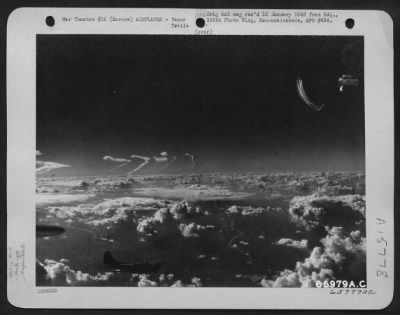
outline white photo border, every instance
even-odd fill
[[[7,221],[8,270],[15,261],[15,253],[19,253],[24,258],[18,260],[21,272],[16,276],[8,273],[7,291],[9,302],[17,307],[32,308],[100,308],[177,309],[383,309],[392,302],[394,287],[394,96],[393,67],[393,21],[385,11],[329,10],[312,10],[313,12],[330,12],[338,16],[332,23],[315,24],[267,23],[244,24],[212,23],[203,30],[211,30],[213,36],[224,35],[267,35],[364,36],[366,175],[367,284],[376,293],[369,295],[333,295],[328,288],[303,289],[299,288],[148,288],[122,287],[58,287],[54,290],[37,290],[35,279],[36,274],[35,207],[36,98],[36,34],[168,34],[201,36],[195,23],[195,19],[216,11],[235,11],[235,9],[91,8],[18,8],[10,14],[7,26]],[[171,16],[187,18],[189,28],[172,28],[168,22],[130,24],[119,22],[91,23],[74,23],[62,21],[66,17],[129,16]],[[356,23],[353,29],[345,28],[346,18],[353,18]],[[46,16],[53,16],[56,22],[53,27],[48,27],[45,22]],[[280,10],[263,9],[259,11],[311,12],[311,10]],[[241,12],[258,10],[236,9]],[[387,272],[388,277],[383,276],[382,271]]]

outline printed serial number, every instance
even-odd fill
[[[353,281],[341,280],[333,280],[327,281],[329,280],[321,281],[317,280],[316,283],[316,287],[319,288],[365,288],[366,286],[366,281],[362,280],[357,282]]]
[[[329,293],[329,294],[338,295],[373,295],[377,293],[373,290],[361,289],[331,289]]]

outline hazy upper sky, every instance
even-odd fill
[[[43,154],[39,159],[73,165],[53,172],[62,175],[97,175],[115,166],[101,159],[105,155],[127,158],[132,154],[151,156],[166,150],[171,155],[182,156],[186,151],[194,154],[202,171],[364,170],[364,102],[362,78],[363,74],[363,41],[361,37],[243,36],[103,36],[39,35],[37,41],[37,147]],[[326,104],[321,112],[314,111],[302,102],[296,91],[296,79],[299,74],[303,80],[305,89],[311,100],[318,104]],[[352,74],[361,77],[361,87],[338,92],[337,79],[343,74]],[[191,170],[178,161],[170,171],[182,172]],[[135,160],[131,165],[118,170],[123,173],[141,163]]]

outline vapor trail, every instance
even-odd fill
[[[71,167],[71,165],[64,164],[48,161],[44,161],[36,160],[36,174],[38,175],[46,173],[59,168]],[[36,157],[42,155],[42,152],[38,150],[36,150]]]
[[[117,163],[124,163],[126,164],[131,162],[131,160],[123,158],[118,158],[106,155],[106,156],[103,157],[103,160],[109,161]]]
[[[114,169],[118,169],[123,167],[129,164],[131,162],[128,162],[121,164],[115,167]]]
[[[110,173],[125,166],[129,164],[129,162],[128,162],[118,165],[117,166],[107,170],[102,173],[103,175],[109,173]]]
[[[174,156],[169,160],[168,160],[166,164],[162,167],[160,168],[162,169],[166,169],[172,165],[175,161],[177,158],[178,157]]]
[[[135,158],[143,160],[143,163],[142,163],[134,169],[128,172],[127,175],[129,177],[140,170],[141,169],[145,166],[150,163],[151,158],[149,157],[142,156],[138,155],[132,155],[130,156],[132,159]]]
[[[186,156],[190,158],[192,163],[191,164],[191,168],[194,169],[196,168],[196,164],[198,163],[196,163],[194,155],[189,153],[184,153],[184,156]]]
[[[72,167],[69,165],[53,162],[47,161],[36,161],[36,174],[38,175],[46,173],[59,168]]]
[[[303,86],[303,82],[301,78],[299,76],[296,81],[297,87],[297,91],[300,97],[306,105],[307,105],[314,110],[319,111],[326,105],[324,104],[323,104],[319,106],[313,103],[309,98],[305,91]]]
[[[110,169],[104,172],[103,173],[103,174],[112,172],[113,171],[123,167],[129,164],[131,161],[130,159],[120,158],[107,155],[103,157],[103,160],[108,161],[115,163],[123,163],[119,165]]]
[[[132,155],[130,156],[132,159],[135,158],[142,160],[143,162],[138,166],[134,169],[128,172],[127,175],[129,177],[133,175],[135,173],[139,171],[149,164],[164,164],[161,168],[161,169],[165,169],[169,167],[176,159],[176,156],[173,156],[171,159],[166,151],[160,153],[160,156],[155,156],[149,157],[138,155]]]

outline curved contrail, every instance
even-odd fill
[[[300,97],[306,105],[317,111],[319,111],[326,105],[324,104],[323,104],[319,106],[315,104],[312,102],[311,101],[305,91],[303,86],[303,82],[301,78],[299,76],[296,81],[297,85],[297,90]]]

